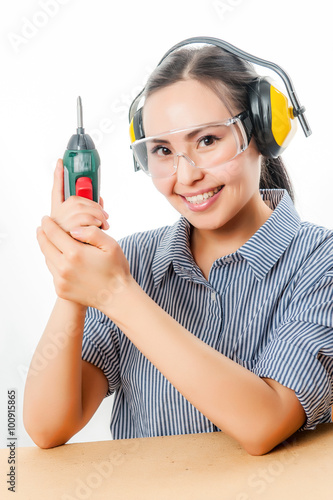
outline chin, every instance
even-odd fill
[[[184,214],[187,219],[195,228],[200,230],[215,231],[220,229],[225,226],[231,221],[233,217],[225,217],[217,219],[212,217],[208,215],[200,219],[199,217],[188,217]]]

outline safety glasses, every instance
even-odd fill
[[[173,130],[157,135],[137,140],[132,143],[131,148],[139,167],[148,175],[154,178],[166,178],[174,175],[177,170],[181,156],[192,166],[198,168],[209,169],[220,166],[230,161],[247,149],[251,138],[252,126],[247,110],[225,121],[209,123],[188,128]],[[178,150],[180,144],[182,151]]]

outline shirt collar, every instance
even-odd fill
[[[152,267],[155,285],[159,284],[170,266],[173,263],[175,271],[181,274],[185,271],[185,274],[189,277],[196,265],[190,250],[190,237],[191,225],[183,215],[173,226],[171,226],[165,234],[156,251],[153,262]]]
[[[259,280],[263,279],[285,251],[300,228],[301,223],[300,218],[288,193],[286,190],[270,190],[260,190],[263,200],[274,210],[269,218],[259,229],[237,252],[246,259],[255,275]]]
[[[287,248],[300,227],[300,218],[287,191],[283,190],[260,190],[262,198],[270,207],[273,211],[270,217],[248,241],[226,260],[230,262],[245,259],[255,275],[260,281],[271,269]],[[190,250],[190,237],[191,225],[183,216],[167,230],[155,253],[152,268],[155,285],[159,284],[172,263],[176,273],[188,279],[202,281],[202,276],[194,260]]]

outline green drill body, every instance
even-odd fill
[[[100,158],[92,139],[88,134],[85,134],[82,124],[82,105],[81,98],[78,97],[77,107],[78,113],[78,122],[77,133],[72,136],[69,142],[63,158],[64,170],[64,196],[65,200],[70,196],[75,195],[87,198],[99,203],[100,183]]]

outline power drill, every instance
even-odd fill
[[[69,141],[63,158],[64,170],[64,195],[65,201],[70,195],[75,195],[87,198],[99,203],[100,183],[100,158],[93,141],[91,137],[85,133],[83,126],[82,109],[82,104],[81,97],[77,97],[77,133],[72,136]]]

